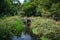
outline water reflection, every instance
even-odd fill
[[[29,34],[22,32],[22,33],[20,37],[14,36],[13,35],[12,40],[31,40],[31,36]]]

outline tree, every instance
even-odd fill
[[[18,0],[16,0],[19,4],[13,4],[13,1],[11,0],[0,0],[0,16],[3,15],[14,15],[14,12],[15,14],[18,9],[16,9],[20,7],[20,3]],[[19,5],[18,7],[14,5]]]
[[[33,7],[31,2],[25,2],[27,3],[23,4],[21,11],[21,14],[24,16],[31,16],[35,14],[36,12],[34,4]]]
[[[32,1],[36,6],[37,10],[36,11],[40,12],[41,15],[45,17],[50,17],[51,16],[52,17],[54,15],[59,17],[60,15],[60,11],[59,13],[60,7],[60,0],[32,0]]]
[[[22,5],[22,7],[21,7],[21,13],[22,15],[27,16],[28,14],[29,16],[37,16],[38,15],[38,16],[42,16],[42,17],[51,17],[54,18],[54,17],[57,17],[60,18],[60,0],[30,0],[30,2],[26,2],[27,0],[25,0],[25,3]],[[55,15],[55,16],[54,15]],[[54,17],[53,16],[54,16]]]

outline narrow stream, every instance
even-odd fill
[[[31,24],[31,19],[28,18],[26,21],[27,22],[24,22],[26,26],[25,25],[25,30],[22,31],[24,32],[22,32],[20,37],[13,35],[12,40],[38,40],[39,37],[36,35],[33,34],[33,32],[31,36],[30,26]]]
[[[22,32],[21,36],[19,37],[18,37],[14,35],[12,38],[12,40],[31,40],[31,36],[29,34]]]

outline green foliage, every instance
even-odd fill
[[[21,5],[19,1],[20,0],[15,0],[19,3],[18,4],[14,4],[13,1],[9,0],[4,0],[0,1],[0,14],[3,15],[12,15],[10,14],[14,15],[17,14],[15,15],[20,14],[22,16],[38,16],[47,17],[51,17],[55,19],[60,20],[60,0],[25,0],[24,4]],[[28,2],[27,3],[27,1],[28,1]],[[57,17],[57,18],[56,19],[56,17]]]
[[[47,17],[51,17],[55,19],[56,19],[57,16],[57,20],[60,20],[60,1],[58,0],[30,0],[30,2],[26,2],[22,5],[21,9],[22,7],[21,12],[21,14],[24,16],[38,16]],[[25,0],[25,1],[26,1],[27,0]]]
[[[0,40],[11,40],[11,38],[13,35],[17,35],[18,36],[19,35],[20,36],[23,29],[23,24],[21,19],[18,18],[20,17],[15,16],[13,17],[7,17],[3,19],[0,19]]]
[[[18,20],[14,23],[13,27],[15,27],[17,31],[18,31],[22,30],[23,24],[24,23],[20,20]]]
[[[35,14],[35,6],[32,5],[31,2],[28,2],[24,4],[21,10],[21,13],[20,14],[24,13],[22,14],[25,16],[31,16]],[[33,9],[34,9],[34,10],[33,11]]]
[[[18,20],[14,22],[13,27],[16,32],[16,35],[21,35],[21,33],[23,29],[23,21],[18,19]]]
[[[32,30],[33,33],[37,35],[40,35],[45,36],[46,35],[47,37],[47,34],[52,33],[50,32],[55,33],[60,33],[60,25],[59,25],[54,21],[50,19],[45,18],[41,18],[37,17],[33,19],[31,24]],[[57,34],[56,35],[52,37],[50,34],[50,36],[51,38],[56,37],[55,39],[56,39],[60,36]],[[47,39],[49,37],[48,35]],[[54,35],[54,34],[53,33],[53,35]],[[58,37],[57,38],[57,36],[58,36]]]
[[[57,32],[50,32],[50,33],[46,35],[46,37],[52,40],[60,40],[60,33],[58,29]]]
[[[51,9],[51,14],[54,15],[54,18],[58,20],[60,20],[60,3],[54,3],[56,4],[52,4]],[[57,17],[58,18],[56,18],[56,17]]]
[[[43,36],[42,38],[41,36],[41,40],[49,40],[49,39]]]
[[[0,16],[5,15],[9,15],[7,16],[12,15],[13,15],[17,14],[17,10],[19,10],[20,6],[20,3],[18,2],[19,4],[13,4],[13,0],[3,0],[1,1],[0,2]],[[15,7],[15,5],[16,5],[16,6]],[[14,13],[15,13],[16,14],[14,14]],[[18,1],[18,0],[17,0],[17,1]]]

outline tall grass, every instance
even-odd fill
[[[40,35],[40,38],[41,36],[46,36],[49,39],[50,38],[52,40],[52,39],[57,40],[58,39],[59,40],[60,38],[59,38],[60,36],[59,33],[60,33],[60,25],[55,21],[51,19],[48,19],[48,18],[36,17],[32,19],[31,28],[32,28],[32,32],[37,35]],[[53,35],[53,36],[52,35]],[[59,38],[59,39],[58,38]]]
[[[16,16],[12,17],[5,17],[4,19],[0,19],[0,40],[12,40],[10,39],[12,35],[21,35],[21,33],[23,29],[23,21],[21,20],[22,19]]]

